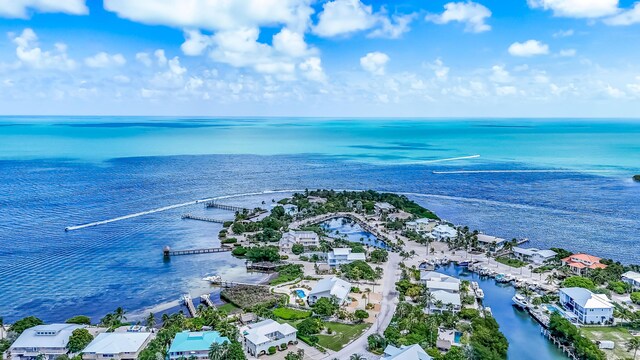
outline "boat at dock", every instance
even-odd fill
[[[481,288],[477,288],[476,290],[475,288],[475,293],[477,298],[480,299],[484,299],[484,293],[482,289]]]
[[[528,301],[527,300],[524,296],[520,294],[516,294],[512,299],[513,303],[513,305],[522,309],[527,309],[529,305]]]
[[[209,282],[213,284],[220,283],[221,281],[221,277],[219,276],[207,276],[201,279],[204,281],[205,281]]]

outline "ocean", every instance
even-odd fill
[[[629,263],[640,263],[637,235],[640,231],[640,184],[631,181],[632,174],[640,173],[640,121],[627,120],[497,119],[363,119],[237,118],[0,117],[0,315],[8,322],[32,314],[49,321],[62,321],[75,314],[86,314],[96,319],[121,305],[134,317],[161,304],[177,300],[185,291],[195,294],[209,291],[201,277],[215,274],[229,280],[260,281],[264,275],[246,273],[243,262],[223,253],[161,259],[164,245],[179,249],[218,245],[217,235],[220,225],[180,219],[187,212],[230,218],[232,214],[218,210],[205,210],[201,203],[66,233],[64,227],[107,219],[169,205],[218,196],[310,188],[361,189],[402,192],[449,221],[504,238],[529,237],[529,247],[563,247]],[[277,193],[227,198],[226,203],[256,206],[287,195]]]

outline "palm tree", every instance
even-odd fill
[[[635,360],[638,350],[640,350],[640,338],[638,337],[633,337],[633,338],[629,340],[629,341],[626,345],[627,351],[633,351],[634,353],[633,359]]]
[[[118,307],[114,312],[115,317],[118,322],[122,322],[122,320],[126,320],[127,319],[125,315],[126,313],[126,312],[122,307]]]
[[[549,284],[553,284],[556,278],[556,277],[553,273],[549,275],[546,278],[546,283]]]
[[[363,355],[359,354],[352,354],[349,359],[352,360],[365,360],[365,357]]]
[[[228,351],[229,346],[226,342],[222,344],[216,343],[218,342],[213,342],[210,347],[209,349],[208,356],[210,360],[224,360]]]
[[[150,312],[146,319],[146,326],[150,328],[152,328],[156,325],[156,321],[155,316],[152,312]]]

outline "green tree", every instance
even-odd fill
[[[40,319],[34,316],[30,316],[24,318],[17,321],[12,324],[9,330],[19,335],[25,330],[32,327],[39,325],[43,325],[45,323]]]
[[[228,350],[226,354],[226,359],[224,360],[245,360],[247,359],[241,344],[237,341],[233,341],[230,345]]]
[[[216,342],[213,342],[210,346],[208,354],[209,359],[212,360],[224,360],[226,359],[226,355],[229,350],[229,343],[225,342],[221,344]]]
[[[633,359],[635,360],[637,355],[638,350],[640,350],[640,338],[638,337],[634,337],[628,341],[626,345],[626,347],[627,351],[631,352],[632,351],[634,352]]]
[[[331,316],[335,314],[339,307],[335,298],[326,298],[324,297],[317,300],[313,307],[313,312],[318,315],[323,316]]]
[[[301,244],[294,244],[291,249],[292,253],[296,255],[299,255],[303,253],[304,251],[304,246]]]
[[[311,317],[302,321],[297,325],[298,335],[303,336],[308,336],[316,334],[320,332],[323,328],[323,324],[321,320],[317,318]]]
[[[292,352],[288,352],[286,356],[285,355],[285,360],[303,360],[304,358],[304,349],[298,349],[296,353]]]
[[[632,302],[636,304],[640,304],[640,292],[632,292],[630,296]]]
[[[150,312],[148,316],[146,318],[146,326],[150,328],[151,328],[155,327],[156,323],[156,319],[154,313]]]
[[[388,259],[388,253],[386,250],[382,249],[374,249],[370,254],[370,261],[374,263],[383,263],[387,261]]]
[[[591,279],[579,276],[573,276],[564,280],[562,284],[562,287],[568,288],[573,287],[578,287],[585,288],[590,290],[594,290],[595,289],[595,285]]]
[[[354,314],[356,319],[360,320],[358,321],[362,321],[370,316],[368,312],[364,310],[359,309],[357,310],[356,310]]]
[[[78,315],[68,319],[65,322],[69,324],[89,325],[91,324],[91,319],[87,316],[82,315]]]
[[[88,329],[81,328],[73,330],[72,334],[69,338],[67,345],[67,349],[68,349],[70,353],[79,353],[93,340],[93,336],[89,333]]]
[[[349,359],[352,360],[366,360],[366,359],[363,355],[359,354],[352,354]]]
[[[265,246],[261,247],[253,247],[248,249],[245,256],[249,260],[255,262],[263,262],[261,261],[276,262],[280,260],[279,251],[277,247],[269,246]]]

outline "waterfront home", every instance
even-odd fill
[[[293,344],[297,343],[296,337],[297,331],[294,327],[286,323],[282,324],[270,319],[243,327],[240,331],[244,339],[243,342],[244,347],[250,355],[256,357],[267,353],[269,348],[273,346],[277,347],[283,344]]]
[[[137,359],[139,354],[148,344],[153,338],[153,334],[148,332],[115,332],[98,334],[96,338],[82,351],[82,360],[102,360],[106,359],[123,360],[133,360]]]
[[[457,278],[444,274],[433,271],[422,271],[420,276],[420,280],[424,285],[428,282],[441,282],[452,283],[458,286],[461,284],[461,281]]]
[[[208,353],[210,346],[214,343],[221,344],[231,342],[227,337],[222,337],[218,331],[203,331],[197,332],[183,331],[176,334],[168,350],[168,360],[174,360],[187,358],[204,359],[208,359]]]
[[[291,230],[285,233],[284,233],[279,243],[280,250],[284,252],[290,252],[293,245],[299,244],[303,245],[306,250],[312,247],[317,247],[320,243],[318,234],[312,231],[295,231]]]
[[[625,282],[631,285],[632,289],[636,290],[640,290],[640,273],[638,273],[633,271],[629,271],[622,274],[621,279]]]
[[[384,350],[384,352],[380,359],[381,360],[432,360],[433,358],[427,354],[421,346],[417,344],[413,344],[415,345],[396,347],[389,344]]]
[[[86,328],[86,325],[66,324],[51,324],[47,325],[40,325],[24,330],[20,336],[13,343],[6,352],[11,359],[30,360],[40,356],[42,358],[46,360],[51,360],[68,353],[67,344],[71,335],[74,330],[82,328]]]
[[[439,241],[447,241],[453,239],[457,237],[457,230],[450,226],[445,224],[441,224],[436,226],[435,226],[431,232],[433,238]]]
[[[357,260],[366,260],[366,255],[363,253],[353,253],[351,248],[333,248],[327,255],[327,262],[329,266],[337,266],[350,263]]]
[[[428,306],[428,314],[441,313],[447,311],[451,311],[455,313],[461,310],[462,305],[461,302],[461,298],[459,293],[446,290],[436,290],[430,292],[433,298],[433,299]]]
[[[546,262],[554,259],[557,254],[551,250],[542,250],[535,248],[527,248],[515,247],[512,249],[513,253],[513,257],[519,260],[532,263],[538,265],[544,264]]]
[[[307,298],[309,305],[313,305],[321,298],[336,299],[338,305],[342,305],[349,301],[348,296],[352,288],[352,284],[346,281],[336,277],[321,279],[309,293]]]
[[[407,222],[406,225],[407,230],[413,231],[419,233],[427,233],[432,231],[435,226],[436,221],[433,219],[425,218],[421,218],[413,221]]]
[[[569,313],[573,314],[578,321],[583,324],[606,324],[613,321],[613,316],[614,306],[609,298],[603,294],[596,294],[585,288],[574,287],[572,288],[563,288],[559,289],[560,303]]]
[[[598,268],[603,269],[607,267],[605,264],[600,263],[601,258],[586,254],[582,253],[574,254],[561,260],[563,266],[567,266],[576,274],[581,275],[585,275],[589,270],[598,269]]]
[[[507,241],[505,239],[497,237],[484,234],[478,234],[477,236],[478,242],[478,246],[483,249],[492,253],[494,253],[502,248]]]
[[[384,214],[388,214],[394,211],[395,207],[392,205],[386,202],[378,202],[374,204],[374,210],[376,214],[380,215]]]
[[[453,329],[448,329],[438,328],[438,337],[436,343],[436,347],[441,350],[449,350],[453,346],[460,346],[459,338],[462,334]]]

